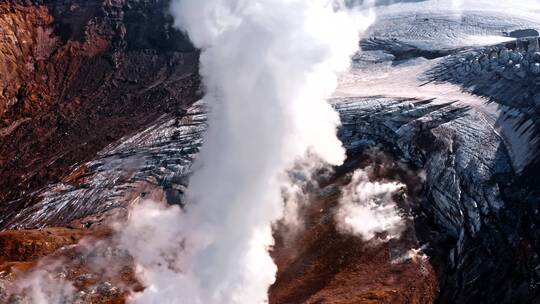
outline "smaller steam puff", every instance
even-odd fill
[[[358,170],[353,173],[351,182],[343,188],[339,204],[339,208],[336,214],[336,222],[339,229],[344,233],[349,233],[361,237],[366,240],[371,240],[379,233],[386,232],[388,239],[398,237],[404,229],[404,221],[392,196],[406,186],[395,182],[374,182],[370,181],[367,173],[363,170]]]

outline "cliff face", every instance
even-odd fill
[[[84,165],[69,176],[75,166],[97,158],[97,153],[111,143],[144,129],[162,117],[183,117],[186,109],[198,98],[198,55],[184,35],[171,27],[171,19],[166,16],[168,1],[121,1],[99,0],[49,1],[25,1],[11,0],[0,2],[0,207],[9,219],[24,210],[39,211],[44,186],[64,181],[68,186],[83,185],[87,173]],[[109,215],[106,211],[111,208],[97,195],[95,208],[76,199],[57,218],[60,227],[42,230],[8,231],[0,233],[0,303],[11,303],[21,300],[16,296],[7,296],[6,289],[16,276],[19,280],[31,279],[35,273],[30,269],[41,269],[64,276],[79,292],[74,300],[87,303],[124,303],[127,290],[138,289],[131,259],[105,244],[91,254],[107,260],[109,266],[118,265],[113,274],[91,265],[85,247],[96,239],[105,240],[110,237],[110,230],[99,222]],[[87,196],[92,196],[102,191],[94,189]],[[80,220],[68,223],[71,218]],[[57,281],[53,286],[63,286]],[[86,214],[95,215],[85,219]]]
[[[198,87],[198,55],[184,35],[171,27],[171,20],[166,16],[167,1],[106,1],[102,0],[80,1],[15,1],[0,2],[0,204],[19,199],[22,205],[32,205],[32,199],[24,196],[49,183],[57,181],[70,170],[71,166],[90,159],[106,145],[146,126],[165,113],[180,114],[196,99]]]

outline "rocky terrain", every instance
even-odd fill
[[[540,299],[540,250],[538,156],[537,52],[539,24],[535,16],[518,11],[481,11],[481,4],[456,16],[456,12],[420,1],[379,7],[377,20],[360,43],[364,51],[355,57],[354,69],[344,77],[332,103],[343,121],[338,135],[347,149],[348,161],[311,193],[311,203],[301,212],[306,225],[292,240],[284,238],[278,225],[275,232],[276,244],[271,253],[279,269],[276,282],[270,291],[270,303],[538,303]],[[180,205],[206,124],[206,107],[199,100],[198,54],[183,35],[171,27],[171,19],[166,15],[167,2],[158,0],[24,1],[11,0],[0,3],[0,264],[0,302],[19,303],[22,291],[13,292],[14,282],[28,282],[40,270],[75,287],[68,301],[75,303],[124,303],[129,294],[143,289],[136,275],[131,257],[115,248],[112,222],[123,222],[131,205],[147,198]],[[391,180],[405,183],[407,191],[397,200],[400,210],[407,215],[407,228],[401,237],[385,242],[370,242],[338,232],[333,220],[340,189],[349,183],[351,171],[372,166],[372,180]],[[103,265],[118,265],[112,272],[103,271]]]
[[[171,20],[165,16],[166,4],[160,1],[14,1],[0,2],[0,125],[0,201],[5,202],[21,199],[19,206],[32,205],[32,192],[67,175],[74,165],[91,159],[108,144],[149,125],[164,114],[179,115],[197,98],[198,82],[198,54],[181,33],[170,29]]]

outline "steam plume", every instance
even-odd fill
[[[59,261],[40,261],[40,264],[33,270],[27,273],[19,273],[18,279],[4,286],[0,285],[0,299],[0,303],[21,303],[44,304],[60,304],[68,302],[75,302],[75,288],[68,281],[57,275],[57,269],[61,266]],[[2,287],[7,287],[4,291]]]
[[[404,221],[401,216],[398,208],[392,197],[396,192],[405,187],[405,185],[394,182],[374,182],[370,181],[367,173],[363,170],[357,170],[353,174],[350,184],[343,188],[339,208],[336,214],[336,220],[338,227],[341,231],[359,236],[366,240],[374,238],[377,233],[388,232],[387,238],[397,237],[404,228]]]
[[[338,73],[349,68],[350,58],[357,50],[359,30],[368,25],[370,20],[352,12],[343,10],[344,4],[338,1],[318,0],[178,0],[173,2],[172,11],[177,25],[188,33],[195,46],[201,49],[201,72],[206,88],[205,102],[210,106],[209,127],[187,194],[188,204],[184,213],[177,207],[167,207],[145,201],[135,209],[121,237],[121,242],[134,256],[147,289],[132,299],[140,303],[267,303],[267,289],[274,282],[276,268],[267,250],[273,243],[270,225],[283,216],[281,185],[285,170],[309,150],[327,163],[338,165],[344,160],[344,151],[335,133],[340,119],[326,100],[336,88]]]

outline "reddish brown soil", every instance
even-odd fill
[[[276,282],[270,291],[271,303],[279,304],[296,303],[408,303],[433,303],[437,289],[437,279],[428,261],[421,259],[413,259],[398,263],[392,263],[390,248],[391,243],[367,243],[355,236],[341,234],[336,229],[328,214],[336,201],[336,195],[317,202],[312,210],[325,210],[321,212],[312,212],[307,229],[292,243],[285,247],[278,242],[273,254],[279,270]]]
[[[17,287],[18,281],[32,276],[34,270],[44,270],[53,274],[64,273],[66,281],[73,285],[74,289],[89,292],[105,282],[111,283],[114,289],[107,289],[84,298],[90,303],[109,304],[118,304],[126,302],[126,297],[130,292],[141,290],[142,287],[135,276],[132,259],[128,257],[115,258],[108,261],[110,265],[106,266],[110,270],[104,271],[103,265],[97,265],[95,258],[86,257],[89,253],[89,246],[105,246],[98,240],[108,240],[112,234],[110,229],[100,227],[91,229],[52,228],[40,230],[7,231],[0,233],[0,280],[7,282],[6,286],[14,286],[0,292],[0,300],[5,299],[10,302],[16,294],[20,294],[9,289]]]
[[[319,303],[351,304],[356,303],[433,303],[437,289],[436,277],[428,261],[418,258],[392,264],[391,247],[397,245],[392,243],[367,243],[355,236],[341,234],[335,228],[328,213],[338,197],[334,195],[314,203],[307,227],[293,242],[284,247],[279,238],[273,255],[279,269],[277,281],[270,290],[271,302],[276,304]],[[107,240],[110,236],[110,230],[102,228],[84,229],[50,228],[41,230],[4,231],[0,233],[0,278],[12,280],[52,261],[61,261],[70,268],[68,279],[80,290],[85,290],[105,280],[121,288],[119,293],[96,295],[92,303],[125,303],[125,297],[130,291],[142,289],[135,276],[131,260],[127,258],[122,259],[123,265],[115,278],[96,276],[97,270],[91,264],[76,262],[84,250],[75,245],[83,238],[102,239]],[[94,273],[94,279],[82,281],[78,277]],[[402,244],[414,245],[405,239]]]
[[[0,205],[18,198],[21,206],[32,204],[32,197],[24,196],[50,183],[56,182],[72,170],[72,166],[89,160],[108,144],[143,128],[165,113],[180,113],[197,98],[198,80],[198,55],[180,33],[173,31],[164,39],[154,31],[154,27],[164,27],[167,22],[163,13],[165,2],[134,5],[125,8],[116,1],[95,0],[45,1],[48,5],[35,5],[30,1],[0,1]]]
[[[13,230],[0,232],[0,264],[15,262],[35,262],[42,258],[55,252],[60,248],[64,246],[76,244],[83,238],[91,236],[96,237],[107,237],[111,233],[107,231],[103,231],[64,228],[48,228],[40,230]]]
[[[333,214],[339,200],[339,192],[335,191],[315,200],[302,210],[304,221],[304,228],[293,238],[279,226],[275,233],[276,244],[272,254],[278,268],[277,280],[270,290],[270,303],[277,304],[310,303],[316,304],[329,303],[351,304],[356,303],[418,303],[434,303],[438,290],[438,280],[435,272],[427,259],[417,256],[410,259],[397,260],[409,250],[419,248],[413,221],[407,221],[407,227],[398,240],[394,239],[387,242],[374,241],[366,242],[359,237],[341,233],[336,229]],[[347,173],[358,167],[370,166],[369,170],[371,178],[397,180],[407,185],[406,196],[396,197],[399,207],[409,213],[420,198],[421,192],[419,177],[414,171],[400,164],[388,154],[379,152],[353,158],[347,165],[337,170],[337,178],[330,183],[343,185],[349,182]]]

